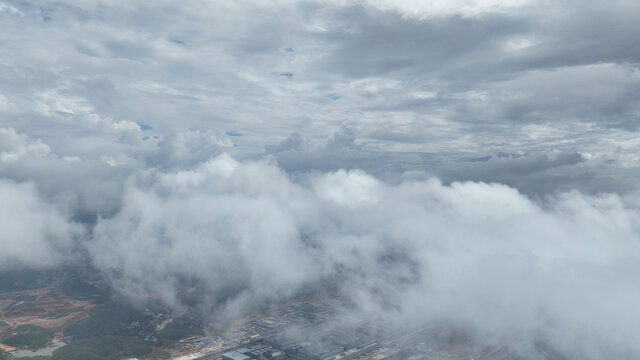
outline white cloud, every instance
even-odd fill
[[[0,3],[0,189],[16,212],[0,201],[2,220],[10,222],[4,241],[16,262],[54,264],[73,230],[66,215],[91,226],[99,217],[95,241],[87,245],[104,274],[130,294],[164,293],[166,301],[179,307],[178,284],[188,278],[204,288],[203,303],[231,318],[256,299],[280,299],[307,285],[331,284],[358,303],[363,313],[421,321],[441,316],[501,335],[512,334],[532,339],[544,333],[580,358],[608,358],[596,352],[607,346],[640,354],[635,328],[639,314],[632,305],[640,299],[633,286],[637,269],[637,179],[640,175],[638,46],[640,5],[632,1],[386,1],[245,1],[241,2],[155,1],[30,1]],[[376,293],[384,293],[399,305],[395,314]],[[22,231],[36,252],[29,254],[19,245]],[[32,219],[37,226],[28,227],[22,219]]]
[[[33,183],[17,183],[0,178],[0,239],[0,270],[19,269],[24,267],[33,268],[39,268],[73,262],[71,251],[74,239],[82,234],[80,226],[71,222],[62,214],[52,206],[41,199]]]
[[[16,106],[4,95],[0,93],[0,112],[7,112],[14,111],[16,110]]]
[[[488,13],[504,13],[516,10],[532,3],[532,0],[513,0],[509,1],[497,0],[436,0],[432,1],[410,0],[397,1],[387,0],[367,0],[366,2],[371,5],[384,10],[393,10],[397,11],[404,16],[422,19],[442,16],[461,15],[467,17],[479,16]]]
[[[347,206],[372,205],[379,201],[378,195],[382,184],[375,179],[359,171],[348,171],[340,170],[335,173],[324,176],[317,180],[314,186],[314,190],[319,198],[326,199],[339,204]]]
[[[365,318],[419,325],[440,319],[467,326],[511,344],[530,344],[540,337],[567,352],[588,359],[600,359],[607,348],[639,353],[636,325],[640,318],[633,299],[640,301],[640,294],[633,285],[640,252],[636,244],[640,228],[638,208],[629,208],[617,195],[587,196],[573,192],[546,199],[541,206],[505,185],[467,182],[444,185],[434,179],[406,182],[391,187],[360,171],[341,171],[313,176],[311,188],[294,183],[279,168],[268,162],[238,162],[225,154],[188,171],[165,172],[141,171],[127,183],[122,211],[112,217],[100,219],[90,251],[104,274],[114,274],[113,283],[127,294],[162,294],[166,302],[177,307],[183,306],[175,296],[183,278],[192,279],[203,292],[203,305],[219,319],[232,318],[255,304],[256,299],[280,299],[308,286],[320,287],[330,280],[343,296],[353,299]],[[607,303],[607,307],[623,309],[617,312],[597,310]],[[384,307],[390,300],[396,305],[391,309]],[[549,328],[548,319],[556,324]]]
[[[50,147],[40,139],[34,140],[29,139],[26,135],[17,133],[14,128],[0,128],[0,164],[16,162],[26,157],[44,157],[49,155],[51,151]]]
[[[11,15],[24,16],[24,13],[19,10],[15,7],[6,3],[2,2],[0,2],[0,13],[3,12],[11,14]]]

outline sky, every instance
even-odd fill
[[[438,318],[483,331],[488,336],[526,348],[542,337],[567,354],[588,359],[640,357],[638,323],[640,239],[640,67],[640,4],[636,1],[459,0],[175,1],[0,1],[0,270],[54,266],[89,260],[115,287],[132,296],[160,293],[169,306],[185,307],[175,292],[188,278],[200,292],[202,310],[221,323],[242,314],[259,300],[277,301],[309,288],[332,288],[356,303],[363,316],[423,323]]]

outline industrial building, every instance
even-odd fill
[[[235,351],[250,357],[253,359],[266,359],[279,360],[285,358],[284,352],[281,351],[269,345],[265,344],[254,344],[248,347],[235,350]]]
[[[222,356],[222,360],[251,360],[251,357],[236,351],[229,351],[231,352],[224,353]]]

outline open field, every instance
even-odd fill
[[[4,338],[20,326],[31,325],[39,327],[52,334],[52,338],[60,338],[67,327],[88,316],[90,310],[98,306],[90,301],[73,299],[50,288],[44,288],[14,292],[0,293],[0,338]]]
[[[2,340],[3,344],[22,349],[37,349],[45,347],[50,344],[52,337],[51,333],[40,327],[32,324],[22,324],[14,328],[6,334]]]
[[[15,291],[0,292],[0,344],[8,356],[15,358],[36,359],[110,359],[124,355],[150,359],[161,359],[171,357],[164,347],[184,337],[203,333],[200,323],[187,316],[174,317],[157,311],[135,309],[123,303],[112,301],[103,291],[98,283],[86,282],[73,283],[69,281],[64,281],[53,286]]]

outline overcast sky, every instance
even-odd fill
[[[206,297],[218,318],[239,314],[257,296],[278,300],[306,287],[333,282],[367,314],[387,311],[379,293],[396,292],[399,306],[389,317],[432,319],[439,316],[490,330],[496,336],[517,333],[530,344],[543,333],[558,339],[556,346],[585,358],[598,360],[605,353],[638,358],[639,276],[640,80],[640,2],[632,0],[582,1],[485,0],[159,1],[0,1],[0,246],[0,270],[17,265],[39,267],[71,262],[83,253],[122,291],[163,293],[168,305],[183,306],[175,296],[176,282],[190,276],[202,281]],[[497,302],[493,295],[502,292],[517,294]],[[620,312],[599,310],[612,301]],[[144,262],[148,253],[156,253],[157,263]],[[585,328],[584,317],[599,313]],[[500,317],[494,309],[511,309]],[[282,275],[282,267],[298,274]],[[577,346],[588,340],[594,348]]]
[[[272,153],[288,172],[359,167],[387,179],[410,169],[435,175],[445,180],[477,180],[507,183],[527,193],[549,193],[576,188],[589,192],[625,192],[634,190],[638,170],[640,95],[638,2],[630,0],[598,1],[428,1],[224,1],[8,1],[0,4],[0,104],[3,174],[23,180],[32,175],[5,170],[20,159],[42,157],[109,167],[173,166],[197,162],[224,151],[241,158]]]

